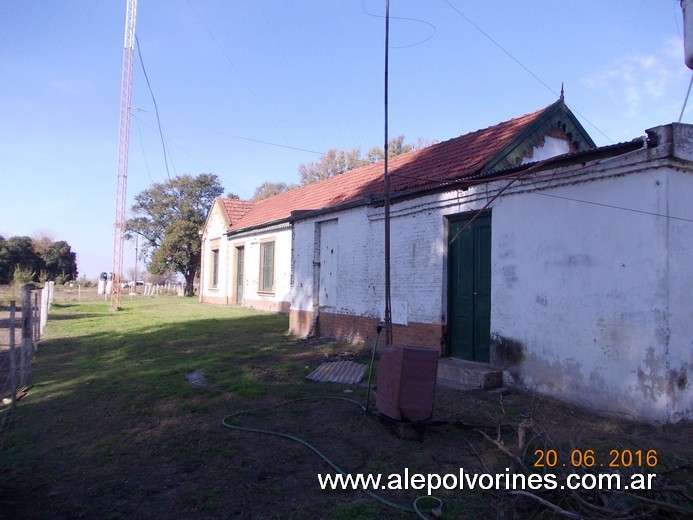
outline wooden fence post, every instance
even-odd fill
[[[15,343],[15,319],[16,303],[13,299],[10,303],[9,330],[9,345],[10,367],[11,398],[11,407],[13,410],[16,406],[17,384],[16,354]]]
[[[39,332],[40,324],[40,310],[38,302],[39,302],[39,291],[35,290],[31,292],[33,297],[32,314],[32,326],[33,351],[36,352],[40,338],[40,330]]]
[[[49,295],[50,291],[47,285],[41,292],[41,300],[40,321],[40,325],[39,329],[42,336],[45,329],[47,322],[49,303]]]
[[[31,362],[33,351],[32,326],[31,291],[31,285],[23,285],[22,290],[22,339],[20,347],[20,386],[23,388],[29,386],[31,377]]]

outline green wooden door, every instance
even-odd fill
[[[476,218],[468,229],[449,246],[448,257],[448,351],[450,356],[473,361],[488,363],[490,359],[491,263],[491,215],[487,213]],[[470,221],[471,216],[450,220],[449,227],[449,241]]]
[[[244,266],[244,247],[237,247],[236,250],[236,272],[235,295],[235,305],[242,305],[243,295]]]

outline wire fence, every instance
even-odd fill
[[[122,285],[123,295],[128,295],[132,297],[139,295],[147,297],[170,296],[176,296],[181,297],[185,296],[185,284],[181,282],[152,283],[148,282],[124,282]],[[101,280],[99,283],[97,294],[102,296],[105,302],[109,300],[112,288],[109,282]],[[195,293],[197,293],[197,286],[194,286]],[[82,289],[79,285],[77,290]]]
[[[36,353],[47,322],[48,312],[54,297],[54,282],[47,282],[42,289],[37,289],[32,285],[24,285],[21,290],[21,301],[18,306],[16,300],[10,300],[9,311],[0,313],[0,450],[4,445],[5,435],[17,402],[31,385],[31,364]]]

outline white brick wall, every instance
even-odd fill
[[[314,278],[316,237],[316,227],[322,221],[337,219],[336,230],[339,246],[339,258],[337,269],[336,291],[338,295],[335,310],[340,313],[363,316],[378,316],[377,299],[382,299],[382,290],[378,286],[382,284],[382,262],[376,260],[382,257],[382,244],[372,241],[371,223],[367,217],[365,207],[332,214],[328,217],[305,220],[294,225],[293,278],[291,308],[295,310],[313,311],[315,300],[316,282]]]

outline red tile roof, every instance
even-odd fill
[[[466,177],[482,172],[486,164],[513,143],[548,111],[556,106],[554,104],[541,110],[483,129],[424,148],[390,158],[388,162],[391,193],[420,189]],[[234,220],[229,231],[236,231],[288,218],[292,211],[306,211],[326,208],[368,197],[382,196],[384,192],[384,162],[368,165],[322,181],[306,185],[255,203],[240,220]]]
[[[225,221],[227,232],[234,224],[238,223],[252,208],[255,203],[252,201],[236,199],[229,199],[218,197],[217,199]]]

